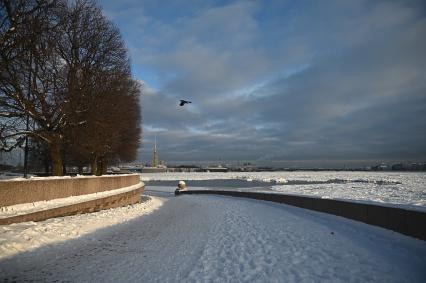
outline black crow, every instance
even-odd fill
[[[181,100],[180,101],[179,106],[184,106],[186,104],[193,103],[191,101]]]

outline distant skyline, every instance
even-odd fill
[[[134,77],[143,83],[142,111],[143,119],[143,141],[139,156],[141,162],[151,161],[154,137],[157,136],[158,151],[161,161],[208,161],[247,160],[265,164],[290,163],[317,164],[354,164],[373,161],[426,160],[426,24],[426,5],[424,1],[227,1],[180,1],[100,0],[104,14],[117,25],[130,52]],[[188,99],[194,103],[182,107],[178,106],[179,99]]]

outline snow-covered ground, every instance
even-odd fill
[[[193,195],[173,196],[173,187],[147,187],[145,191],[160,208],[148,214],[140,213],[129,221],[103,228],[103,222],[109,222],[113,215],[102,215],[119,211],[117,219],[136,208],[121,208],[92,214],[60,218],[37,223],[26,223],[1,227],[0,239],[7,238],[9,242],[16,241],[30,249],[33,241],[47,242],[49,237],[69,239],[62,242],[53,242],[0,260],[0,278],[19,281],[122,282],[319,282],[426,282],[426,242],[387,230],[334,216],[275,203],[219,196]],[[74,231],[85,230],[95,224],[99,226],[82,235],[75,235]],[[10,249],[3,242],[1,254]],[[83,224],[87,228],[77,228]],[[92,220],[86,224],[87,218]]]
[[[152,212],[160,207],[163,203],[161,199],[145,197],[143,203],[118,208],[105,210],[98,212],[65,217],[54,218],[39,222],[27,222],[0,226],[0,261],[4,259],[23,252],[28,252],[38,248],[55,244],[80,237],[94,232],[99,229],[122,223]]]
[[[249,184],[255,182],[262,185],[266,188],[275,192],[290,194],[306,195],[324,198],[344,199],[379,202],[381,203],[398,204],[416,206],[422,210],[426,210],[426,172],[421,172],[417,173],[409,172],[352,172],[336,171],[319,172],[298,171],[294,172],[239,172],[217,173],[147,173],[141,174],[141,180],[149,182],[150,181],[185,180],[220,180],[233,179],[244,180]]]

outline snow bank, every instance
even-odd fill
[[[33,250],[40,247],[75,238],[91,233],[99,229],[121,223],[150,213],[159,208],[163,203],[162,199],[155,197],[145,197],[145,201],[141,203],[124,207],[105,210],[98,212],[58,218],[54,218],[39,222],[26,222],[8,225],[0,226],[0,259],[6,258],[21,252]]]

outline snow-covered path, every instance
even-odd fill
[[[103,282],[224,282],[228,281],[263,282],[309,282],[316,281],[359,282],[371,281],[386,282],[426,282],[426,243],[400,234],[337,217],[305,210],[289,206],[260,201],[216,196],[203,196],[187,195],[174,197],[168,189],[158,187],[145,190],[147,194],[164,199],[163,206],[150,214],[60,244],[49,246],[15,256],[0,263],[0,277],[19,281],[30,280],[42,281]]]

